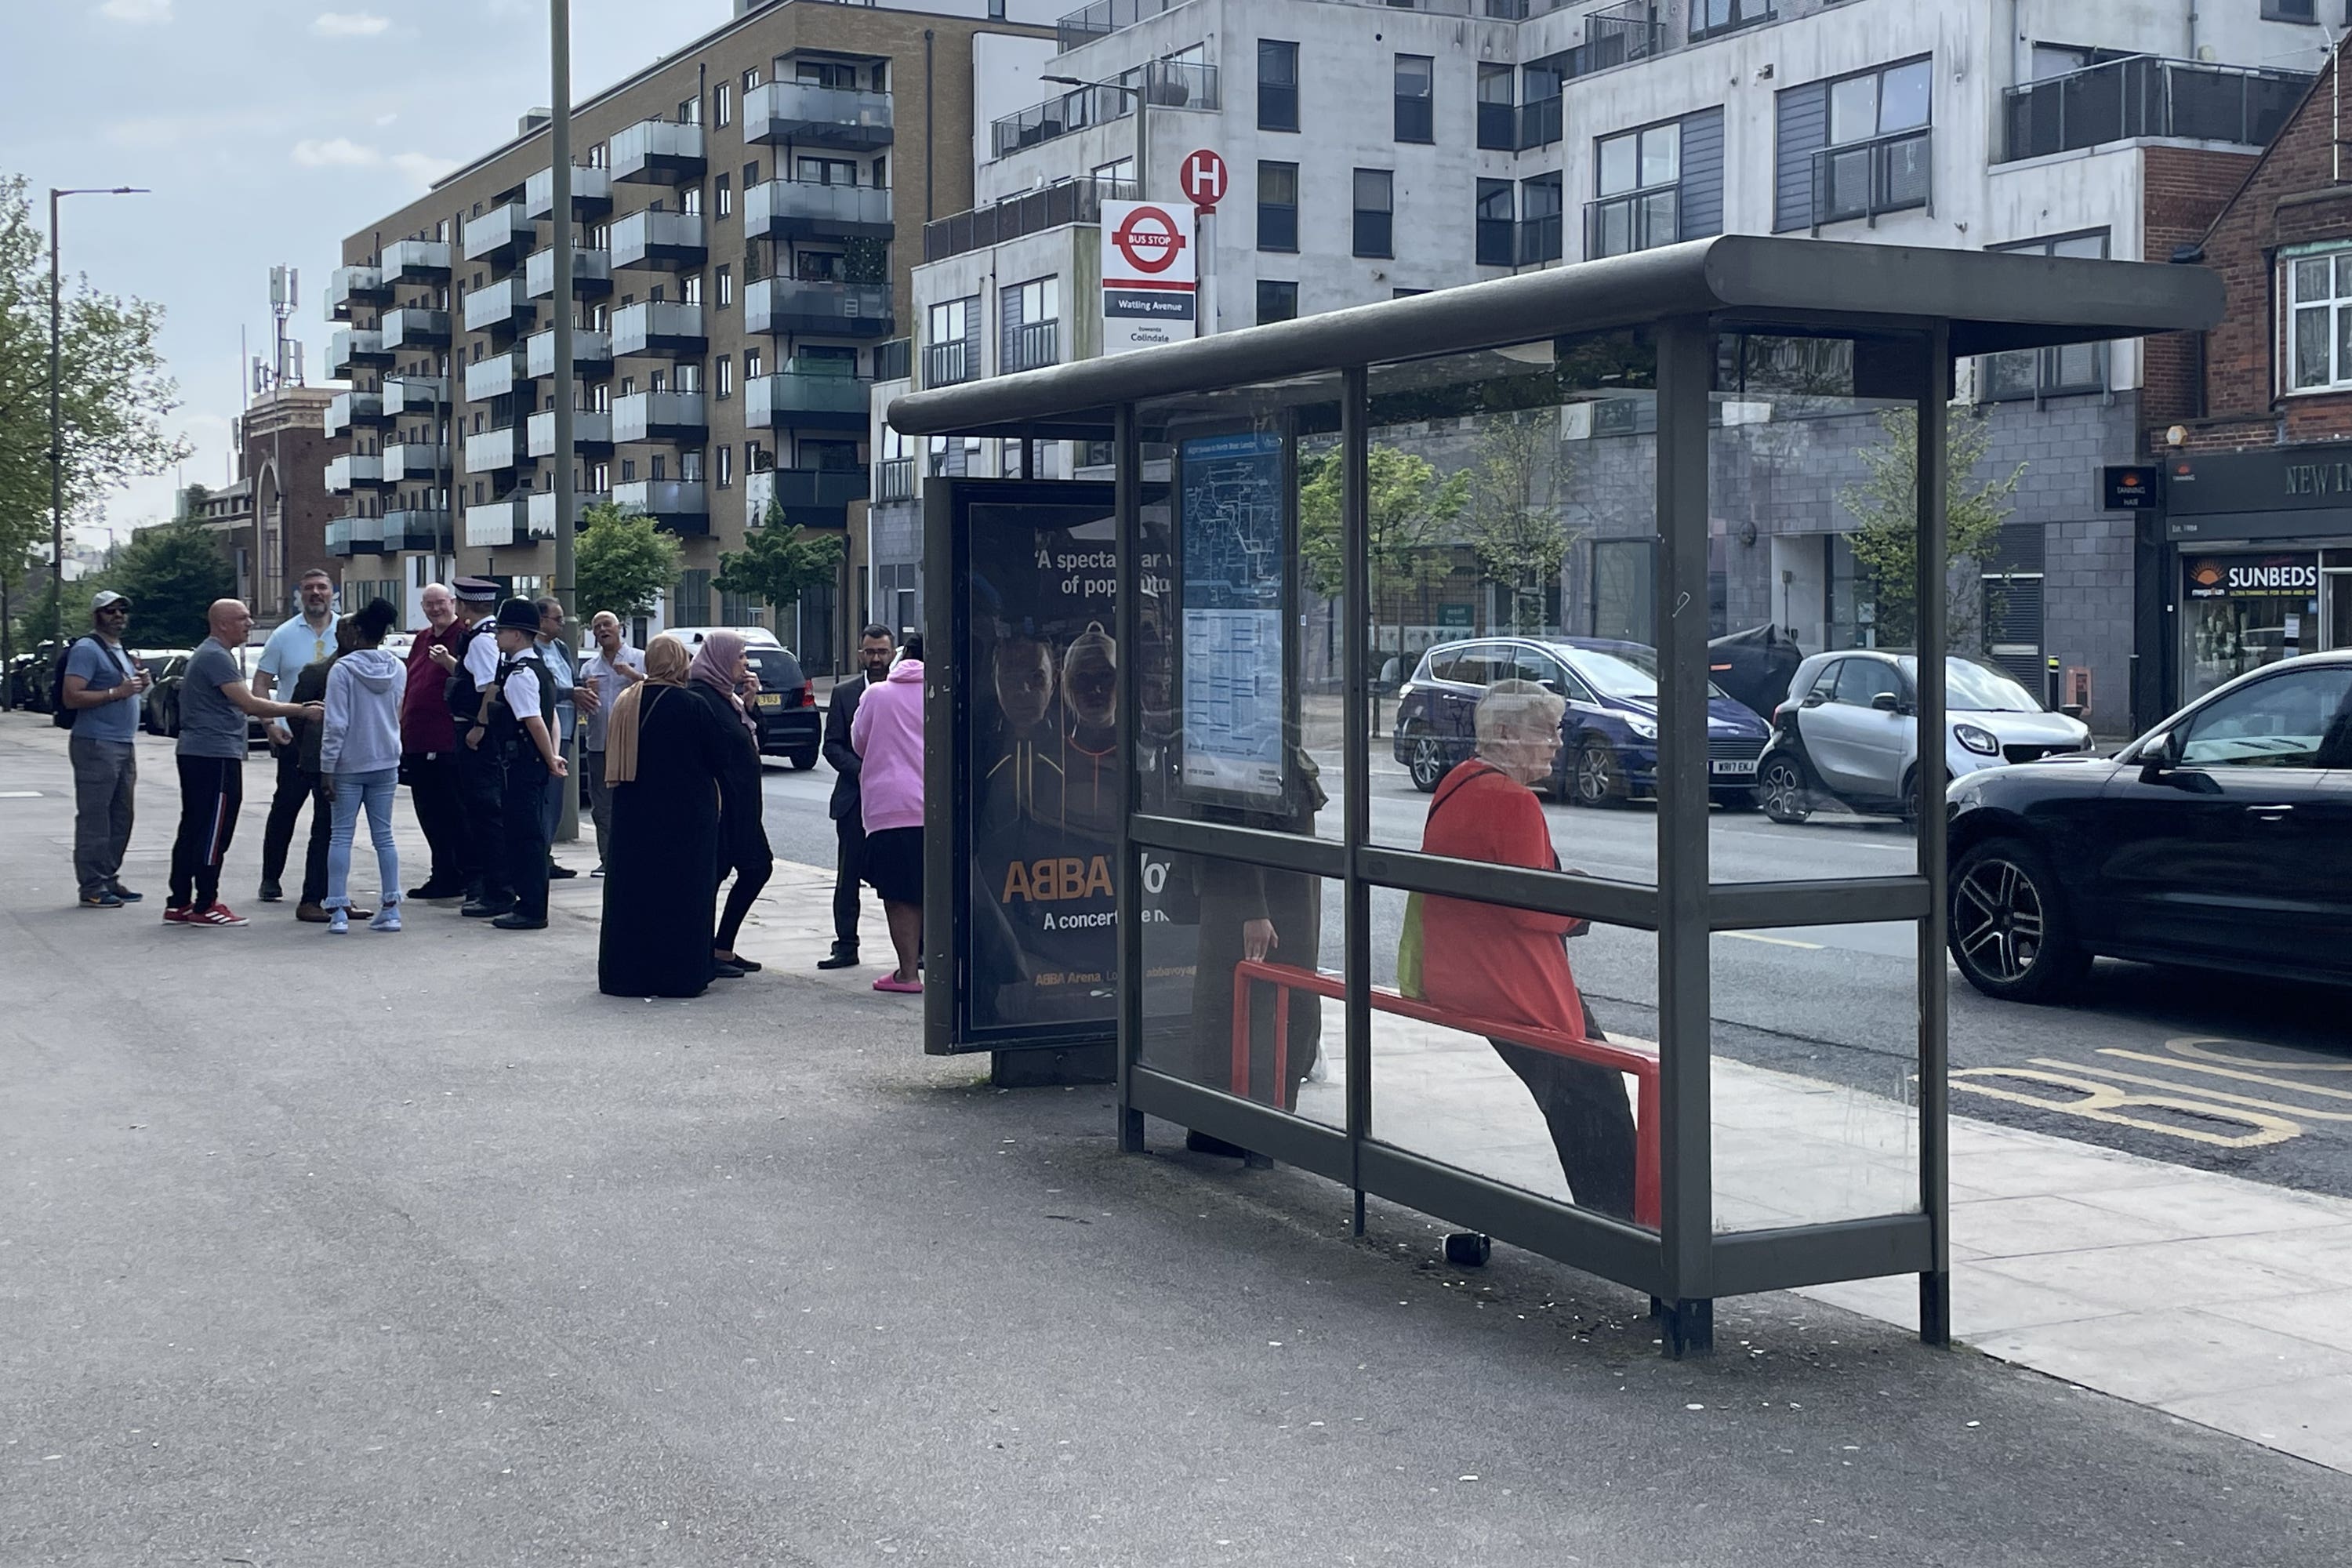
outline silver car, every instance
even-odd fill
[[[1917,804],[1914,783],[1919,749],[1915,656],[1869,648],[1811,655],[1797,668],[1786,699],[1772,714],[1773,734],[1758,763],[1759,803],[1775,822],[1801,823],[1823,805],[1915,819]],[[1958,778],[1979,769],[2088,749],[2089,730],[2079,719],[2046,710],[2021,684],[1992,667],[1953,655],[1947,659],[1947,716],[1944,748],[1949,777]]]

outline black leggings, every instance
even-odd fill
[[[1575,1205],[1619,1218],[1631,1219],[1634,1212],[1635,1129],[1622,1075],[1613,1068],[1497,1039],[1490,1039],[1491,1046],[1525,1084],[1543,1113]],[[1588,1011],[1589,1037],[1606,1038],[1591,1026]]]
[[[742,924],[754,900],[771,879],[773,864],[772,855],[764,853],[754,860],[720,860],[719,871],[722,878],[731,867],[735,879],[728,893],[714,940],[715,951],[732,952]]]
[[[242,802],[242,760],[183,755],[176,758],[182,810],[172,858],[168,906],[174,909],[207,909],[217,900],[221,867],[232,839]]]

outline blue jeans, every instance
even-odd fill
[[[331,910],[352,908],[348,888],[357,817],[364,803],[378,864],[382,903],[397,903],[401,896],[397,858],[393,827],[393,805],[398,781],[397,768],[363,773],[331,774],[333,816],[328,852],[328,894],[323,906]]]

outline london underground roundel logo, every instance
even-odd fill
[[[1167,213],[1160,208],[1146,206],[1130,211],[1113,233],[1112,243],[1129,264],[1140,273],[1150,275],[1163,272],[1173,265],[1187,243]]]

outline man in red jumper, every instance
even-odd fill
[[[402,778],[408,784],[418,822],[430,847],[430,872],[424,886],[407,890],[408,898],[419,900],[461,898],[467,890],[471,856],[466,820],[459,795],[456,752],[457,739],[445,693],[446,675],[431,656],[436,646],[454,650],[465,628],[458,619],[455,596],[448,585],[428,584],[420,595],[427,625],[416,631],[406,661],[406,683],[401,709]]]

